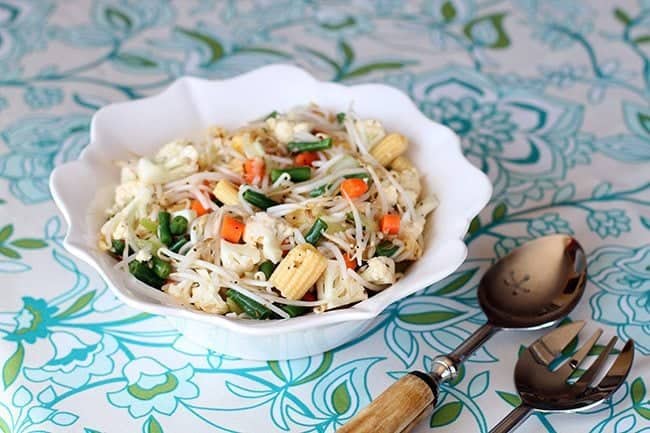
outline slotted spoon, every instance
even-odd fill
[[[554,362],[585,325],[583,321],[578,321],[560,327],[540,338],[528,347],[521,355],[515,367],[515,386],[523,402],[493,428],[489,433],[507,433],[519,426],[534,410],[548,412],[575,412],[588,409],[605,401],[623,384],[632,366],[634,354],[634,340],[628,340],[602,379],[596,383],[596,379],[603,369],[609,355],[618,339],[613,336],[587,370],[573,378],[574,374],[585,359],[601,335],[603,330],[599,329],[573,355],[558,368],[552,369]]]

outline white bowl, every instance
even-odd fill
[[[350,341],[372,325],[383,310],[392,303],[444,278],[457,269],[466,257],[467,250],[462,240],[471,220],[487,203],[491,194],[491,185],[487,177],[463,157],[458,137],[449,129],[426,118],[405,94],[391,87],[375,84],[348,86],[318,81],[302,69],[286,65],[271,65],[227,80],[211,81],[194,78],[181,78],[157,96],[105,106],[96,113],[91,124],[91,141],[78,160],[58,167],[51,176],[52,193],[70,228],[64,242],[66,249],[95,268],[122,301],[135,308],[167,317],[189,338],[220,353],[250,359],[264,360],[297,358],[323,352]],[[205,313],[178,305],[171,296],[137,282],[127,274],[114,269],[114,259],[97,249],[98,233],[112,199],[113,190],[119,179],[119,171],[113,161],[131,158],[133,154],[152,155],[166,142],[176,138],[193,137],[210,126],[217,125],[234,128],[275,110],[281,111],[313,101],[329,110],[344,111],[352,104],[359,116],[381,120],[387,129],[401,132],[411,140],[409,156],[425,175],[426,188],[437,195],[440,205],[427,224],[424,254],[395,285],[365,301],[348,308],[273,322],[238,320]]]

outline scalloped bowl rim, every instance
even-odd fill
[[[210,80],[193,77],[181,77],[159,94],[135,100],[109,104],[96,112],[91,120],[90,142],[77,160],[58,166],[51,175],[50,186],[54,200],[68,224],[68,231],[63,242],[64,247],[75,256],[89,264],[98,272],[121,301],[128,305],[153,314],[179,317],[211,324],[226,329],[246,334],[265,335],[278,334],[336,323],[371,319],[377,316],[391,304],[446,277],[459,267],[467,256],[467,248],[462,240],[471,221],[488,202],[492,192],[492,186],[487,177],[463,156],[458,136],[448,128],[427,118],[407,95],[393,87],[381,84],[359,84],[350,86],[318,80],[302,69],[291,65],[277,64],[263,67],[225,80]],[[445,246],[451,252],[448,262],[425,278],[421,278],[411,287],[404,287],[402,279],[394,285],[366,300],[349,307],[285,320],[276,320],[271,327],[268,322],[235,319],[203,312],[175,304],[171,297],[148,287],[152,298],[165,297],[166,305],[140,299],[123,286],[143,285],[131,278],[119,278],[121,272],[102,264],[94,257],[97,252],[96,246],[84,241],[84,227],[79,212],[75,213],[74,192],[64,186],[77,170],[101,167],[100,129],[102,120],[107,114],[135,104],[154,104],[169,97],[180,89],[189,89],[190,99],[198,94],[190,89],[216,87],[246,81],[253,83],[259,80],[267,80],[277,76],[292,77],[291,82],[326,88],[348,96],[348,101],[356,101],[352,93],[382,94],[384,98],[399,101],[401,111],[407,112],[415,121],[441,133],[446,132],[448,157],[454,157],[458,174],[472,179],[472,203],[457,212],[459,221],[455,226],[453,233],[445,233]],[[427,251],[425,245],[425,253],[420,260],[426,260]],[[183,137],[168,137],[172,139]]]

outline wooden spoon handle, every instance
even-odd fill
[[[406,428],[400,432],[398,433],[409,433],[417,426],[426,418],[430,416],[431,416],[434,406],[432,405],[424,409]]]
[[[336,433],[406,433],[413,428],[426,409],[435,405],[438,394],[436,381],[426,373],[416,371],[406,375],[392,385],[347,423],[340,428]]]

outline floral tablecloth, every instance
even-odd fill
[[[526,240],[554,232],[573,233],[585,246],[589,261],[589,280],[585,297],[570,319],[589,319],[588,330],[604,326],[606,334],[637,340],[636,366],[611,403],[579,415],[536,414],[521,427],[520,432],[650,432],[650,171],[650,1],[480,0],[377,1],[231,1],[99,0],[94,1],[4,0],[0,2],[0,283],[0,433],[47,432],[332,432],[409,369],[429,367],[432,357],[455,346],[484,320],[474,292],[482,272],[496,259]],[[495,186],[492,202],[472,224],[466,239],[470,252],[467,262],[453,275],[387,310],[382,324],[347,346],[309,359],[262,363],[229,358],[193,345],[161,319],[121,305],[91,268],[71,257],[60,245],[66,228],[50,197],[47,180],[54,166],[76,158],[87,143],[90,117],[101,105],[156,93],[182,74],[224,78],[274,61],[300,64],[320,78],[348,83],[384,82],[406,91],[426,115],[453,128],[462,138],[466,156],[489,175]],[[511,375],[520,345],[530,343],[539,333],[500,334],[472,357],[453,386],[444,386],[438,410],[416,431],[486,432],[518,402]]]

